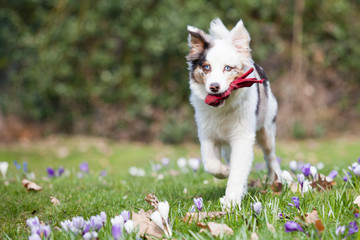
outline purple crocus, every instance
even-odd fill
[[[120,238],[122,234],[122,228],[121,224],[117,223],[115,224],[113,224],[112,227],[112,233],[113,237],[115,240],[120,239]]]
[[[25,160],[25,162],[23,162],[23,168],[24,172],[27,172],[28,170],[28,164]]]
[[[360,216],[360,214],[359,213],[355,213],[354,215],[357,220]]]
[[[299,231],[303,232],[303,230],[299,224],[295,222],[291,221],[289,221],[285,223],[285,232],[290,232]]]
[[[60,176],[64,173],[65,169],[63,167],[59,167],[58,171],[57,172],[58,176]]]
[[[125,210],[121,212],[120,216],[123,218],[124,222],[128,221],[129,219],[130,221],[130,211],[127,211]]]
[[[55,170],[53,168],[49,167],[48,166],[47,171],[48,178],[51,178],[55,177]]]
[[[348,180],[348,176],[346,174],[343,178],[343,181],[347,182]]]
[[[201,211],[203,206],[203,201],[202,197],[198,197],[193,199],[194,201],[194,203],[196,207],[199,211]]]
[[[21,165],[15,160],[13,162],[17,170],[20,170],[21,169]]]
[[[89,166],[87,162],[84,162],[80,164],[79,167],[82,172],[88,173],[89,171]]]
[[[299,208],[299,198],[297,197],[292,197],[292,200],[293,204],[291,203],[289,203],[289,206],[295,206],[298,210]]]
[[[170,159],[168,158],[163,158],[162,157],[161,162],[163,166],[168,166],[170,162]]]
[[[304,174],[300,173],[301,174],[297,174],[297,176],[299,183],[301,187],[301,189],[303,189],[303,185],[305,180],[305,178]]]
[[[338,174],[339,173],[335,170],[333,170],[329,173],[328,177],[332,179],[334,179]]]
[[[352,221],[354,222],[350,222],[348,227],[349,229],[348,235],[351,235],[359,231],[358,230],[358,229],[356,221]]]
[[[105,177],[107,175],[107,171],[106,170],[102,170],[104,171],[101,171],[100,175],[101,177]]]
[[[301,169],[302,173],[306,176],[304,177],[308,177],[311,173],[311,164],[309,163],[307,163],[303,165]]]
[[[259,215],[260,214],[262,209],[262,205],[261,202],[257,202],[253,204],[253,208],[257,215],[258,214]]]

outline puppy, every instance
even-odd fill
[[[211,22],[209,34],[195,27],[189,25],[187,29],[189,33],[188,41],[190,49],[187,59],[190,73],[190,87],[191,91],[190,102],[194,107],[202,158],[205,170],[218,178],[228,178],[224,201],[225,207],[240,206],[243,197],[247,190],[247,180],[250,172],[253,159],[253,146],[256,140],[263,150],[268,169],[269,177],[273,180],[276,174],[280,180],[281,170],[275,154],[275,145],[277,102],[271,91],[269,82],[262,68],[253,62],[251,55],[250,42],[250,37],[241,19],[230,32],[218,18]],[[251,67],[255,70],[248,76],[258,79],[265,79],[262,84],[257,83],[249,87],[241,88],[233,91],[227,99],[223,100],[214,107],[205,103],[206,95],[221,95],[228,89],[231,82],[249,70]],[[221,163],[222,156],[227,164]]]

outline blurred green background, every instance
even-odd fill
[[[32,138],[52,133],[87,134],[125,140],[158,141],[173,143],[197,140],[192,107],[189,103],[188,71],[185,57],[188,51],[186,25],[192,25],[207,30],[212,19],[220,17],[226,26],[231,28],[242,18],[252,38],[251,46],[254,60],[264,68],[272,84],[273,90],[279,101],[279,137],[287,138],[323,137],[335,134],[353,134],[359,131],[360,103],[360,2],[347,0],[259,0],[230,0],[226,1],[184,0],[117,0],[99,1],[39,0],[0,0],[0,139],[7,141]]]

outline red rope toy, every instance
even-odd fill
[[[249,87],[253,85],[255,83],[263,83],[264,79],[259,80],[255,78],[245,78],[255,70],[251,67],[248,71],[233,81],[231,82],[229,88],[224,92],[225,93],[212,95],[213,94],[208,94],[205,99],[205,103],[211,106],[216,107],[220,105],[223,101],[229,97],[231,92],[237,89],[245,87]]]

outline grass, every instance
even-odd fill
[[[170,146],[159,144],[146,145],[135,143],[118,143],[97,138],[79,137],[62,137],[58,136],[35,142],[0,146],[0,161],[8,161],[10,165],[6,178],[0,179],[0,239],[27,239],[31,231],[26,225],[26,219],[36,216],[42,221],[52,226],[52,239],[72,239],[69,235],[57,230],[61,221],[77,216],[82,216],[86,219],[105,211],[108,216],[108,222],[99,233],[99,239],[111,239],[111,226],[109,219],[124,210],[130,210],[136,212],[141,209],[149,210],[150,206],[143,200],[148,193],[155,193],[160,200],[167,200],[170,204],[170,219],[175,239],[214,239],[207,231],[199,233],[200,228],[194,223],[186,223],[181,220],[193,205],[193,196],[203,196],[205,211],[221,211],[219,199],[225,193],[226,181],[215,179],[201,168],[198,172],[188,171],[175,176],[168,173],[172,169],[181,172],[175,163],[178,157],[199,157],[199,147],[195,145]],[[267,187],[250,187],[242,203],[242,211],[238,214],[230,214],[215,220],[203,220],[225,223],[234,230],[234,235],[223,239],[249,239],[252,232],[256,232],[260,239],[308,239],[341,239],[335,233],[336,227],[356,220],[353,213],[359,208],[352,202],[359,193],[360,180],[353,178],[353,182],[343,183],[342,178],[344,169],[360,157],[360,139],[352,138],[334,140],[287,142],[279,142],[277,148],[278,154],[282,159],[282,169],[288,169],[288,161],[293,160],[313,163],[322,162],[326,165],[321,172],[327,175],[332,169],[337,169],[340,173],[332,190],[323,192],[294,193],[284,187],[280,195],[276,195]],[[289,205],[292,196],[300,197],[300,213],[305,214],[316,208],[326,230],[319,235],[314,225],[306,226],[297,210]],[[20,162],[28,161],[29,170],[36,174],[35,182],[42,186],[43,190],[39,192],[28,192],[20,185],[23,175],[22,170],[16,170],[12,160]],[[158,180],[151,170],[150,163],[158,162],[162,157],[168,157],[172,160],[169,166],[160,170],[157,174],[163,174],[164,179]],[[63,166],[69,171],[70,175],[50,179],[46,178],[46,168]],[[305,229],[306,234],[301,232],[285,233],[283,224],[289,220],[299,222]],[[131,166],[144,167],[146,172],[146,177],[131,177],[127,171]],[[81,178],[77,177],[79,163],[89,162],[90,173]],[[250,179],[265,179],[266,170],[253,170]],[[263,206],[262,212],[257,216],[252,210],[250,205],[259,200]],[[260,150],[255,148],[255,164],[263,162]],[[61,204],[54,207],[50,200],[51,195],[60,200]],[[279,210],[289,218],[285,220],[278,218]],[[107,170],[108,174],[104,178],[99,177],[102,170]],[[275,234],[268,229],[267,223],[274,226]],[[135,234],[126,237],[135,239]],[[349,238],[357,238],[355,233]],[[188,193],[183,193],[185,187]]]

